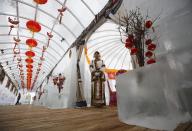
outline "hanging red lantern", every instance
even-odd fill
[[[38,4],[46,4],[48,0],[34,0],[34,2],[36,2]]]
[[[136,48],[132,48],[131,51],[131,55],[136,55],[138,51],[138,49]]]
[[[29,64],[33,63],[33,59],[29,58],[28,58],[24,61],[27,61],[25,62]]]
[[[149,29],[149,27],[150,29],[153,23],[151,20],[148,20],[147,22],[146,20],[145,27]]]
[[[146,57],[150,58],[153,54],[151,51],[147,51],[145,54]]]
[[[148,50],[153,51],[156,49],[156,45],[152,43],[148,45]]]
[[[26,65],[27,68],[33,68],[33,65],[27,64],[29,65]]]
[[[30,57],[34,57],[35,55],[36,54],[32,51],[28,51],[24,54],[26,54],[26,56]]]
[[[29,20],[26,24],[27,28],[31,31],[34,32],[39,32],[41,29],[41,27],[39,23],[35,21],[31,20]]]
[[[147,64],[151,64],[156,63],[156,60],[152,58],[148,60],[147,63]]]
[[[146,45],[148,45],[152,43],[152,40],[151,39],[147,39],[145,42]]]
[[[36,47],[37,45],[37,41],[34,39],[27,39],[26,42],[28,46],[32,47]]]
[[[33,72],[33,71],[30,67],[29,69],[28,67],[27,72]]]

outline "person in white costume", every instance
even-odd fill
[[[97,50],[94,54],[94,60],[92,60],[90,65],[91,77],[91,106],[101,107],[106,105],[105,96],[105,82],[106,80],[104,72],[105,68],[105,64],[104,63],[102,59],[101,61],[101,57],[99,52]]]

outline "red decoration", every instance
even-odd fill
[[[156,49],[156,45],[152,43],[148,45],[148,50],[153,51]]]
[[[27,68],[33,68],[33,65],[27,64],[29,65],[26,65]]]
[[[26,24],[27,28],[31,31],[34,32],[39,32],[41,29],[41,27],[39,23],[35,21],[31,20],[29,20]]]
[[[37,45],[37,41],[34,39],[27,39],[26,42],[28,46],[32,47],[36,47]]]
[[[9,24],[10,23],[14,25],[18,25],[19,23],[19,21],[11,19],[12,18],[8,17]]]
[[[151,39],[147,39],[145,43],[147,45],[151,44],[152,42],[152,40]]]
[[[48,0],[34,0],[34,2],[36,2],[38,4],[46,4]]]
[[[122,70],[118,70],[118,73],[117,71],[116,76],[118,76],[119,75],[127,72],[127,70],[121,69]]]
[[[24,61],[27,61],[25,62],[29,64],[33,63],[33,59],[29,58],[28,58]]]
[[[60,9],[58,9],[59,14],[60,12],[60,16],[59,23],[61,24],[63,13],[66,9],[67,11],[67,7],[63,7]]]
[[[26,56],[30,57],[34,57],[35,55],[36,54],[32,51],[28,51],[24,54],[26,54]]]
[[[148,60],[147,63],[147,64],[151,64],[156,63],[156,60],[152,58]]]
[[[151,51],[147,51],[145,54],[146,57],[150,58],[153,54]]]
[[[149,21],[146,21],[145,25],[147,29],[148,28],[149,30],[149,27],[150,29],[153,23],[151,20],[147,20]]]
[[[131,49],[133,47],[133,43],[131,41],[127,41],[126,39],[126,42],[125,47],[129,49]]]
[[[29,69],[28,67],[27,72],[33,72],[33,71],[30,67]]]
[[[110,73],[106,73],[108,74],[108,78],[111,79],[115,79],[116,77],[116,73],[114,72],[108,72]]]
[[[131,55],[136,55],[138,51],[138,49],[136,48],[132,48],[131,51]]]

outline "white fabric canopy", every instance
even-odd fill
[[[37,47],[33,48],[33,51],[37,54],[34,58],[32,83],[33,82],[36,72],[38,65],[39,59],[42,53],[43,46],[47,44],[48,40],[47,32],[52,32],[53,37],[50,41],[50,44],[44,55],[45,60],[43,63],[40,73],[35,86],[39,86],[43,80],[59,60],[69,47],[76,39],[81,33],[90,23],[94,19],[96,14],[102,9],[108,1],[106,0],[50,0],[45,4],[41,5],[37,5],[33,0],[0,0],[1,3],[0,8],[0,20],[1,18],[0,27],[0,50],[4,49],[4,53],[0,55],[0,61],[5,70],[9,75],[14,83],[17,83],[21,86],[19,74],[19,70],[17,66],[17,60],[13,61],[13,52],[14,42],[13,37],[19,37],[21,40],[19,47],[21,51],[20,53],[22,58],[23,69],[25,73],[26,71],[26,64],[25,60],[26,58],[25,53],[28,49],[25,40],[32,37],[32,33],[27,29],[26,24],[27,20],[34,20],[36,16],[36,21],[40,23],[42,29],[39,33],[35,33],[34,36],[38,43]],[[13,28],[10,35],[8,35],[10,23],[8,21],[8,17],[19,20],[19,24],[18,28]],[[59,25],[59,14],[58,9],[60,9],[64,6],[68,8],[63,14],[62,21]],[[24,82],[26,82],[26,73],[25,74]]]

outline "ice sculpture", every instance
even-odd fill
[[[135,70],[119,76],[117,80],[118,111],[120,120],[126,123],[131,124],[138,125],[150,128],[164,130],[173,130],[179,123],[188,121],[192,119],[192,68],[191,66],[192,62],[192,44],[191,46],[192,38],[192,34],[191,30],[192,26],[192,11],[191,4],[192,6],[192,1],[188,0],[183,1],[175,0],[148,0],[131,0],[127,1],[123,1],[127,9],[131,9],[135,7],[139,7],[142,11],[147,12],[147,10],[152,13],[153,16],[161,14],[158,24],[159,45],[157,54],[157,63],[140,69]]]

